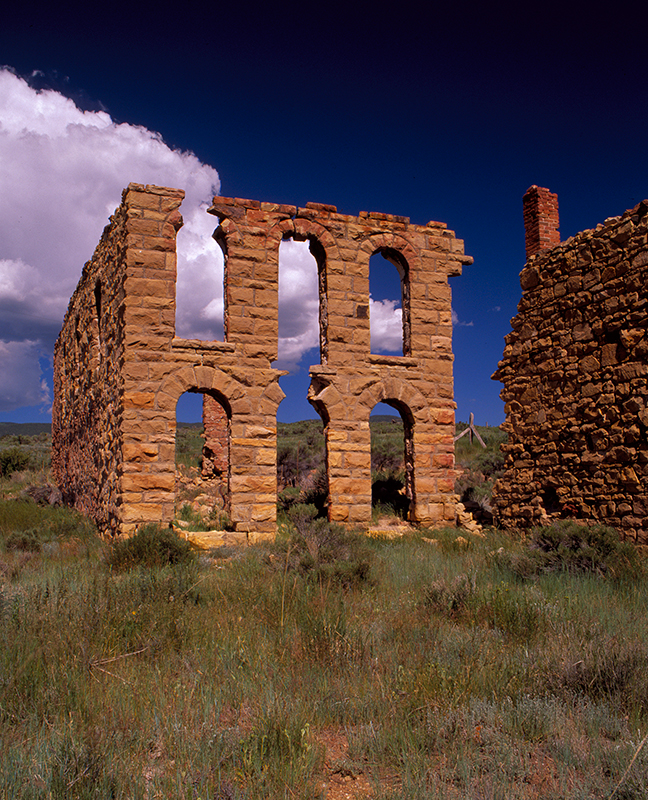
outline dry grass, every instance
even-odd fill
[[[523,574],[515,567],[533,551],[493,531],[481,539],[447,532],[414,532],[398,538],[351,535],[303,516],[285,528],[274,544],[230,552],[229,558],[195,557],[175,563],[156,556],[151,567],[131,552],[118,571],[87,523],[70,512],[4,500],[0,507],[0,798],[273,798],[408,798],[513,798],[521,800],[581,798],[644,798],[648,792],[648,753],[640,745],[648,729],[648,588],[642,563],[629,571],[533,570]]]

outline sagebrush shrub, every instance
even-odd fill
[[[121,539],[114,542],[108,552],[106,558],[107,564],[112,570],[119,571],[127,570],[138,566],[151,567],[159,567],[190,562],[195,558],[195,554],[189,542],[179,537],[173,530],[153,524],[148,524],[140,527],[135,535],[127,539]]]
[[[464,574],[460,574],[450,581],[440,578],[429,585],[424,592],[424,603],[436,612],[454,614],[465,609],[469,600],[475,595],[475,578]]]
[[[289,511],[287,515],[294,528],[292,535],[287,545],[288,549],[286,567],[290,567],[319,581],[334,582],[347,588],[371,582],[371,565],[373,555],[364,538],[348,532],[341,527],[317,516],[317,509],[313,504],[295,504]]]
[[[0,451],[0,476],[6,477],[17,471],[21,471],[27,469],[30,464],[30,458],[28,453],[17,447],[11,447]]]
[[[41,542],[37,531],[32,529],[21,531],[14,531],[8,536],[5,542],[5,546],[6,550],[22,551],[29,552],[40,552],[41,548]]]
[[[643,570],[638,551],[632,544],[622,541],[615,530],[603,525],[583,525],[571,520],[563,520],[549,526],[539,527],[531,530],[522,553],[501,552],[499,562],[519,577],[526,578],[536,575],[562,571],[574,574],[594,574],[617,579],[639,577]]]

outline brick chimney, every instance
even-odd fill
[[[558,196],[547,189],[533,185],[528,189],[523,198],[523,208],[525,232],[526,255],[527,261],[531,256],[560,244],[559,225]]]

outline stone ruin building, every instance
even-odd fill
[[[325,425],[330,520],[345,524],[368,523],[371,517],[370,411],[381,400],[397,409],[404,420],[406,481],[410,520],[429,525],[455,520],[454,421],[451,295],[447,277],[461,274],[462,265],[472,263],[459,240],[440,222],[412,225],[408,218],[380,213],[341,214],[332,206],[308,202],[305,208],[216,196],[209,211],[220,221],[214,235],[225,255],[225,341],[186,340],[175,337],[176,234],[183,222],[179,209],[185,193],[176,189],[130,183],[91,260],[85,266],[55,347],[55,397],[53,413],[53,469],[65,499],[93,518],[103,533],[131,533],[144,521],[169,522],[174,518],[176,405],[183,392],[200,392],[217,402],[205,404],[205,423],[221,431],[209,471],[227,470],[228,512],[235,530],[250,539],[274,535],[276,519],[276,413],[284,394],[277,381],[283,373],[273,368],[278,346],[278,250],[283,238],[307,241],[318,265],[320,293],[320,364],[311,367],[309,398]],[[380,252],[399,269],[402,285],[404,355],[371,355],[369,319],[369,258]]]
[[[527,527],[557,516],[599,521],[614,527],[628,539],[648,543],[648,201],[560,244],[557,195],[533,185],[524,196],[527,262],[520,276],[523,292],[502,359],[493,377],[505,384],[501,394],[507,417],[506,471],[495,490],[494,504],[499,522],[506,526]]]

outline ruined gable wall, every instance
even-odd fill
[[[276,305],[270,320],[270,301],[276,303],[276,295],[270,295],[266,276],[256,271],[272,263],[274,282],[281,238],[308,240],[319,267],[321,364],[312,366],[309,399],[325,422],[330,520],[347,524],[368,524],[371,519],[371,479],[369,414],[376,403],[385,401],[400,410],[406,425],[406,478],[411,520],[431,525],[456,521],[457,508],[454,487],[454,415],[450,276],[461,275],[462,265],[473,263],[464,253],[463,243],[443,223],[411,224],[409,218],[374,212],[362,212],[357,216],[343,214],[329,204],[308,203],[302,209],[242,199],[216,197],[210,212],[219,217],[221,224],[215,235],[226,253],[225,329],[228,341],[237,336],[246,349],[254,348],[276,359]],[[406,275],[404,319],[405,356],[374,355],[370,352],[369,285],[369,258],[378,251],[398,261]],[[265,349],[272,340],[273,352]],[[236,468],[232,450],[232,471]]]
[[[599,521],[616,527],[629,538],[648,543],[648,294],[648,200],[632,209],[553,248],[530,254],[520,277],[523,293],[495,378],[502,381],[509,441],[503,448],[507,454],[505,475],[496,486],[494,502],[499,521],[506,526],[529,526],[546,520],[547,513]]]
[[[123,389],[122,364],[124,348],[123,305],[127,235],[127,209],[122,205],[111,218],[91,260],[84,266],[81,279],[71,299],[54,352],[54,401],[52,417],[52,469],[65,501],[94,519],[102,530],[115,530],[117,526],[119,482],[121,459],[121,409]]]

